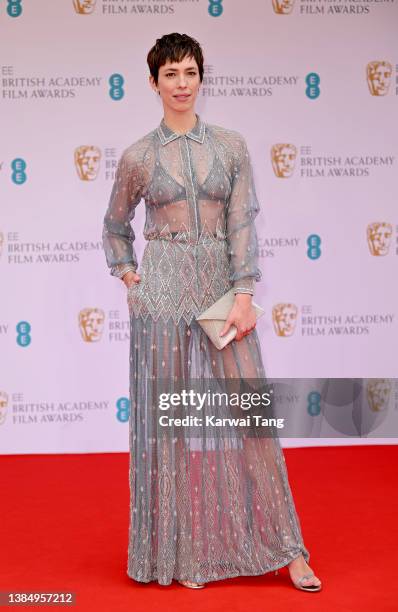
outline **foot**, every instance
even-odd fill
[[[299,585],[303,587],[317,587],[322,585],[321,581],[316,577],[310,567],[306,562],[302,554],[294,560],[287,566],[293,583],[298,583],[299,579],[300,581]],[[303,576],[309,574],[313,574],[310,577],[302,578]]]
[[[180,584],[189,588],[204,588],[205,585],[200,583],[193,582],[188,580],[182,580],[184,581],[179,581]]]

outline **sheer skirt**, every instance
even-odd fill
[[[127,291],[130,316],[130,411],[129,430],[130,460],[130,514],[127,575],[138,581],[169,585],[173,579],[206,582],[243,575],[259,575],[285,565],[302,553],[307,562],[310,555],[304,545],[300,525],[289,484],[284,456],[278,438],[240,435],[230,427],[228,431],[202,427],[199,435],[189,427],[162,427],[160,418],[171,414],[159,406],[159,392],[191,385],[193,379],[201,382],[224,379],[266,379],[256,329],[240,341],[233,341],[220,352],[215,348],[195,320],[195,316],[231,287],[224,273],[228,262],[225,243],[210,238],[193,250],[177,240],[154,240],[147,243],[142,261],[141,282]],[[199,285],[195,269],[184,275],[200,256],[202,274]],[[205,403],[199,415],[204,419],[211,410]],[[162,282],[163,272],[167,277],[167,284]],[[213,264],[206,265],[206,254]]]

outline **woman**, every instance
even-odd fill
[[[320,590],[320,583],[307,564],[309,554],[303,541],[287,477],[284,457],[277,438],[243,437],[201,429],[199,435],[189,427],[161,426],[160,390],[169,391],[194,380],[205,384],[222,380],[265,379],[252,299],[255,284],[262,276],[257,264],[258,249],[254,218],[259,210],[246,143],[238,132],[206,123],[195,113],[194,106],[203,77],[203,57],[200,43],[188,36],[175,33],[160,37],[148,55],[151,87],[162,99],[164,114],[159,126],[125,149],[119,161],[110,200],[104,220],[103,243],[110,272],[125,282],[130,316],[130,518],[127,574],[136,581],[170,584],[173,578],[189,588],[202,588],[206,582],[242,575],[259,575],[287,565],[295,587],[310,591]],[[196,321],[197,316],[233,287],[235,299],[222,333],[233,323],[238,329],[235,339],[218,352]],[[146,243],[140,273],[133,243],[135,236],[131,223],[141,198],[145,198],[146,218],[144,233]],[[202,416],[212,410],[205,405]]]

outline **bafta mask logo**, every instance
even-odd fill
[[[98,174],[101,155],[100,149],[95,146],[83,145],[76,148],[74,154],[75,165],[79,178],[86,181],[94,180]]]
[[[366,387],[368,404],[370,408],[373,412],[379,412],[384,410],[388,407],[390,399],[391,391],[391,381],[388,379],[373,379],[368,381]]]
[[[272,0],[273,9],[276,14],[290,14],[292,11],[294,4],[294,0]]]
[[[73,5],[76,12],[76,13],[85,15],[93,13],[95,8],[96,0],[73,0]]]
[[[3,425],[5,422],[7,413],[8,403],[8,395],[4,391],[0,391],[0,425]]]
[[[4,242],[4,236],[2,232],[0,230],[0,259],[1,257],[3,252]]]
[[[373,61],[368,63],[366,68],[367,80],[368,85],[371,95],[378,96],[383,96],[388,93],[390,85],[392,73],[392,65],[386,61]]]
[[[87,342],[92,342],[99,341],[101,338],[103,330],[105,317],[104,312],[98,308],[84,308],[79,313],[79,327],[83,340]]]
[[[389,250],[392,233],[392,226],[390,223],[380,222],[375,222],[367,225],[367,240],[371,255],[376,256],[383,256],[388,254]]]
[[[287,178],[293,175],[297,153],[297,148],[292,144],[282,143],[284,144],[276,144],[271,147],[271,159],[274,172],[278,178]]]
[[[272,310],[272,318],[274,326],[274,329],[277,335],[283,337],[287,337],[293,335],[295,328],[297,318],[298,310],[297,306],[291,303],[279,303],[274,306]]]

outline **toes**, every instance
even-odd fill
[[[305,586],[319,586],[321,583],[319,579],[315,577],[311,578],[307,578],[302,581],[302,585]]]

